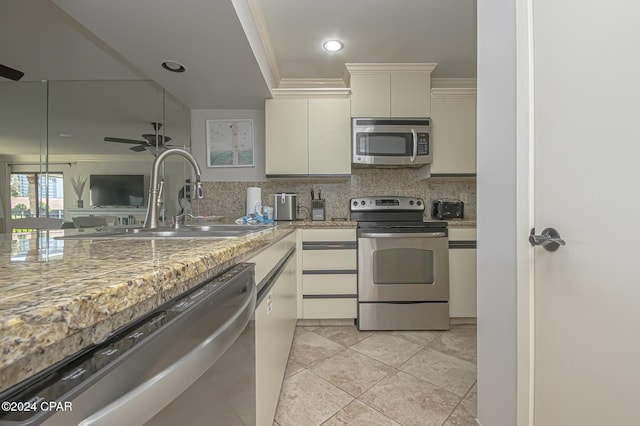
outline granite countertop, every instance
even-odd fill
[[[286,224],[292,226],[296,228],[308,229],[312,229],[316,228],[319,229],[342,228],[348,229],[350,228],[355,229],[357,226],[357,222],[353,221],[322,221],[300,220],[284,222],[278,222],[278,224]]]
[[[477,222],[474,220],[449,220],[448,222],[447,220],[449,228],[455,228],[462,227],[460,228],[468,227],[473,228],[477,227]]]
[[[0,348],[2,355],[0,362],[0,392],[89,345],[106,339],[111,333],[192,287],[218,274],[229,267],[247,258],[255,251],[293,232],[295,228],[284,224],[244,237],[232,239],[167,239],[145,240],[115,239],[107,240],[75,239],[59,240],[54,237],[80,232],[74,229],[24,234],[0,234]]]
[[[103,240],[89,239],[54,239],[58,237],[82,232],[74,229],[24,234],[0,234],[0,352],[0,392],[90,345],[104,340],[113,332],[194,286],[215,276],[234,264],[247,259],[256,251],[298,229],[355,229],[358,223],[350,221],[303,221],[279,222],[272,228],[235,239],[166,239],[144,240],[118,239]],[[476,226],[474,221],[456,221],[458,226]]]

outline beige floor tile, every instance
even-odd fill
[[[395,373],[395,369],[360,353],[350,349],[346,349],[314,365],[311,369],[314,373],[343,390],[356,397],[360,395],[384,378]]]
[[[388,332],[388,334],[401,338],[415,344],[422,346],[428,345],[430,343],[440,335],[440,331],[395,331],[391,332]]]
[[[400,370],[430,382],[458,395],[464,397],[476,381],[476,365],[468,361],[457,358],[434,350],[429,348],[425,348],[410,359],[406,363],[399,367]]]
[[[390,366],[397,367],[401,365],[422,348],[420,346],[389,334],[378,334],[376,333],[351,346],[352,349],[371,357]]]
[[[477,353],[477,348],[476,325],[455,325],[448,331],[440,333],[428,346],[433,349],[471,362],[476,363]]]
[[[298,319],[296,324],[297,326],[306,327],[317,327],[321,324],[319,319]]]
[[[402,372],[398,372],[396,375],[388,377],[373,387],[358,399],[390,418],[405,426],[440,426],[454,409],[460,400],[460,397],[444,389]]]
[[[313,331],[324,337],[342,345],[348,347],[372,335],[374,333],[370,332],[358,331],[357,326],[339,326],[335,327],[321,327]]]
[[[350,395],[317,376],[308,369],[284,380],[276,413],[275,421],[282,426],[318,426],[327,420],[354,400]]]
[[[294,330],[294,337],[296,336],[310,332],[313,330],[313,327],[310,328],[310,327],[297,326]]]
[[[320,326],[353,326],[355,323],[354,319],[320,319],[319,322]]]
[[[472,401],[477,401],[477,381],[474,385],[465,396],[465,399],[468,399]]]
[[[476,402],[464,398],[452,413],[447,419],[443,426],[477,426],[477,423],[475,419],[477,417]]]
[[[322,425],[325,426],[401,426],[400,424],[392,420],[363,403],[357,400],[355,400]]]
[[[285,379],[305,369],[304,367],[294,361],[290,359],[287,364],[285,371],[284,377]]]
[[[306,368],[307,368],[345,348],[341,345],[312,332],[298,332],[294,337],[289,359]]]

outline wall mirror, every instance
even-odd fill
[[[190,110],[152,81],[121,81],[56,81],[0,83],[0,219],[1,230],[11,232],[11,218],[38,217],[53,217],[61,219],[68,225],[75,217],[94,216],[105,217],[109,225],[128,225],[141,222],[146,211],[151,166],[156,154],[169,147],[190,148]],[[162,218],[168,220],[185,206],[178,195],[193,172],[181,156],[169,156],[162,169],[165,182]]]

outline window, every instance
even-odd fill
[[[11,178],[11,218],[45,217],[64,218],[64,210],[63,173],[39,173],[12,173]]]

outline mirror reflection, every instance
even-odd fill
[[[34,229],[39,224],[32,218],[55,218],[60,222],[47,221],[47,226],[77,227],[81,224],[133,225],[142,221],[146,212],[151,164],[158,153],[172,147],[190,148],[190,110],[152,81],[132,81],[68,81],[0,83],[0,222],[0,230]],[[179,213],[183,201],[177,196],[191,175],[182,158],[173,156],[165,161],[163,175],[165,181],[163,202],[160,211],[161,219],[166,220]]]

